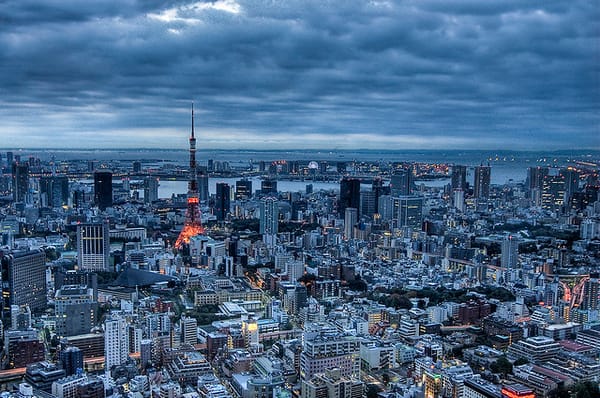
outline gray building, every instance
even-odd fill
[[[94,299],[93,289],[89,288],[84,285],[65,285],[56,291],[55,298],[56,328],[57,334],[62,337],[89,333],[92,327],[96,326],[98,308],[98,304]]]

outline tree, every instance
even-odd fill
[[[577,383],[573,386],[574,398],[597,398],[600,394],[600,388],[598,384],[590,381],[582,381]]]
[[[515,361],[513,365],[516,366],[524,365],[529,363],[529,360],[527,358],[521,357]]]
[[[501,356],[494,362],[490,365],[490,370],[494,373],[500,373],[505,377],[507,374],[512,373],[513,366],[511,362],[504,356]]]

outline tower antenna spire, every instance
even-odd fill
[[[191,137],[194,138],[194,104],[192,101],[191,112]]]

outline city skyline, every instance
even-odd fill
[[[0,5],[0,58],[0,121],[1,146],[36,148],[179,148],[189,133],[189,104],[195,102],[200,149],[284,149],[299,148],[340,149],[481,149],[552,150],[578,148],[600,149],[599,35],[600,6],[583,1],[543,3],[530,1],[481,3],[463,0],[452,4],[438,1],[413,2],[304,1],[269,4],[244,0],[222,0],[210,2],[96,2],[84,5],[63,1],[10,2]]]

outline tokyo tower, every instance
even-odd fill
[[[192,103],[191,124],[191,134],[189,139],[190,175],[188,183],[187,206],[185,222],[181,231],[175,244],[175,248],[181,248],[184,244],[188,244],[192,236],[195,236],[203,233],[204,229],[201,224],[201,216],[199,206],[196,157],[196,139],[194,133],[194,111]]]

